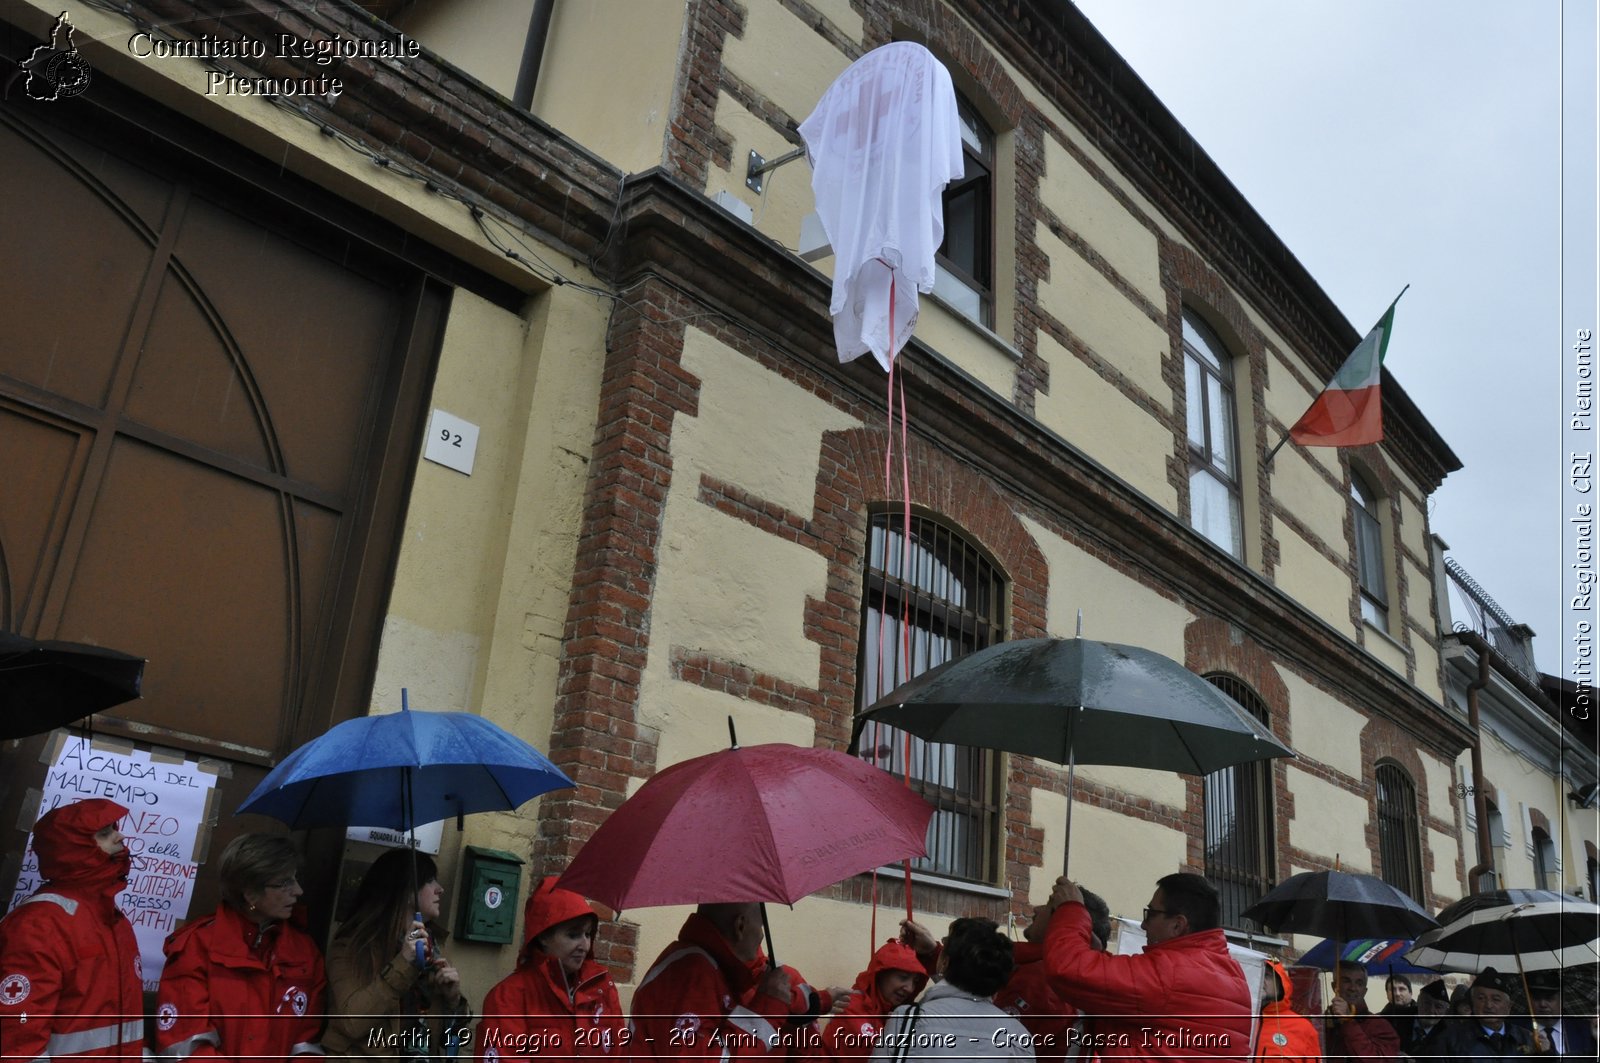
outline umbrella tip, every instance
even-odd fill
[[[1076,630],[1075,637],[1081,638],[1083,633],[1083,612],[1081,608],[1076,612]]]
[[[731,714],[727,717],[730,740],[730,748],[738,749],[739,745],[737,737],[733,718]]]
[[[408,698],[408,688],[401,688],[402,699],[401,712],[409,711]]]

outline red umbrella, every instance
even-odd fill
[[[790,904],[819,889],[880,866],[924,854],[932,807],[886,771],[839,751],[780,744],[723,750],[674,765],[651,778],[605,820],[560,878],[558,885],[619,910],[662,905],[776,901]]]

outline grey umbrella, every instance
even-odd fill
[[[1043,638],[1000,643],[945,663],[911,680],[857,715],[855,737],[869,720],[893,725],[925,740],[1004,750],[1068,765],[1068,835],[1076,763],[1131,766],[1202,775],[1238,764],[1296,754],[1219,688],[1167,657],[1145,648],[1081,639]]]

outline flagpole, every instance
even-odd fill
[[[1290,439],[1293,430],[1292,426],[1267,454],[1262,464],[1263,470],[1270,464],[1275,456]],[[1409,288],[1408,282],[1379,318],[1377,322],[1382,322],[1383,318],[1389,315]]]

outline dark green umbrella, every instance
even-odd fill
[[[1145,648],[1081,639],[1044,638],[1001,643],[945,663],[911,680],[856,716],[855,739],[869,720],[892,725],[928,741],[1004,750],[1068,766],[1068,833],[1075,763],[1130,766],[1202,775],[1247,762],[1296,755],[1263,725],[1217,687],[1169,658]]]

